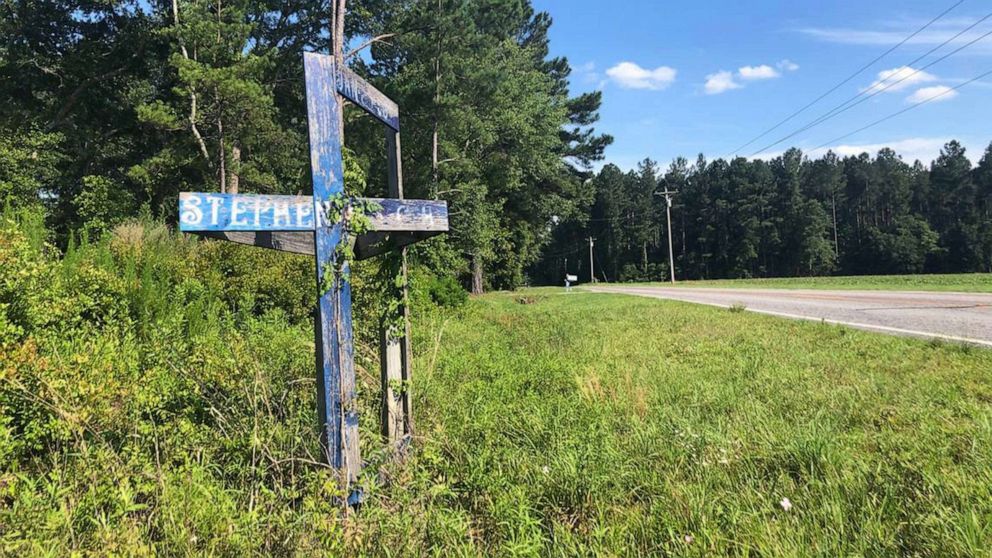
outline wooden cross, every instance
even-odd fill
[[[361,470],[356,401],[350,286],[348,280],[348,263],[337,248],[349,239],[345,218],[331,219],[328,215],[339,214],[344,190],[338,115],[342,109],[337,94],[343,95],[385,124],[391,198],[363,200],[381,208],[368,215],[372,231],[355,238],[355,258],[364,259],[395,249],[401,249],[403,282],[402,301],[403,332],[392,326],[383,326],[381,337],[383,396],[383,431],[395,448],[405,443],[411,435],[409,390],[394,392],[395,382],[410,382],[409,322],[406,301],[406,267],[404,246],[449,230],[446,201],[403,200],[398,105],[346,68],[336,66],[331,56],[304,52],[313,197],[298,196],[180,193],[180,227],[182,231],[273,249],[313,255],[316,259],[316,273],[319,296],[316,314],[315,334],[317,362],[318,414],[326,462],[338,472],[340,484],[352,504],[361,496],[351,490]]]

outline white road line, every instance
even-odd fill
[[[992,341],[948,335],[944,334],[869,324],[836,320],[819,317],[802,315],[775,311],[749,308],[744,307],[745,311],[793,319],[826,323],[847,326],[860,329],[880,331],[927,338],[933,338],[972,344],[988,347],[992,347]],[[600,289],[592,292],[619,294],[664,299],[706,305],[723,308],[731,308],[731,305],[709,302],[702,302],[670,297],[660,294],[651,294],[644,292],[629,292],[625,290],[604,290]]]

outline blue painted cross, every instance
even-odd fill
[[[401,196],[398,149],[399,115],[398,106],[348,69],[336,67],[332,56],[305,52],[304,57],[313,197],[203,193],[181,193],[179,202],[180,230],[257,246],[314,255],[319,296],[315,332],[317,362],[318,412],[327,463],[338,471],[340,486],[353,498],[350,488],[357,480],[361,467],[358,436],[350,288],[347,261],[338,261],[342,256],[336,247],[349,240],[346,219],[330,220],[328,214],[342,213],[336,205],[342,198],[344,190],[338,116],[341,109],[337,94],[344,96],[386,124],[388,144],[396,149],[390,155],[391,194]],[[448,230],[447,202],[397,199],[372,199],[380,208],[368,216],[373,232],[357,237],[354,254],[361,260]],[[329,288],[323,289],[325,275],[331,278]]]

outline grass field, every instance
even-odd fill
[[[362,537],[392,547],[447,555],[484,553],[500,555],[855,556],[988,556],[992,547],[992,352],[680,303],[621,296],[537,290],[518,294],[494,294],[473,301],[460,317],[422,320],[417,325],[417,417],[421,448],[396,485],[376,493],[361,520]]]
[[[894,275],[878,276],[803,277],[789,278],[718,280],[678,281],[675,286],[688,287],[721,287],[802,289],[893,290],[978,292],[992,292],[992,273],[973,273],[969,274]],[[667,287],[671,284],[658,282],[653,284]]]
[[[376,299],[356,272],[356,363],[366,504],[345,517],[333,474],[321,462],[314,408],[311,262],[271,252],[172,237],[162,225],[129,225],[100,243],[83,243],[61,256],[43,246],[40,225],[0,222],[0,556],[725,556],[989,556],[992,545],[992,351],[893,337],[678,302],[547,289],[489,295],[439,308],[425,290],[414,289],[414,379],[415,450],[405,466],[389,462],[379,431],[380,383],[374,337]]]

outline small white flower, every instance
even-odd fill
[[[549,474],[550,470],[550,468],[546,465],[542,467],[542,471],[545,475]]]
[[[780,501],[780,505],[786,512],[790,511],[793,506],[793,505],[789,498],[785,497]]]
[[[694,542],[694,538],[691,534],[688,534],[684,535],[684,540],[686,544],[690,544]]]

